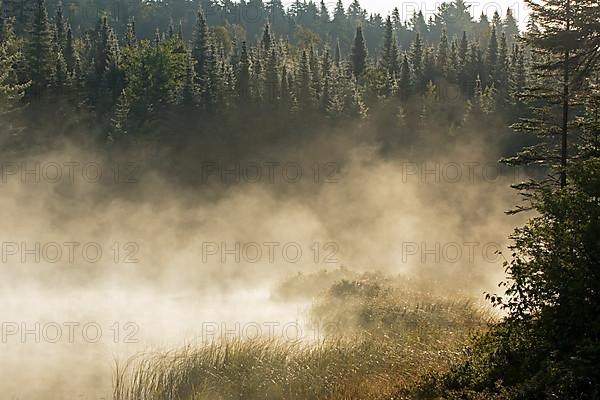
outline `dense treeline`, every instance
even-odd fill
[[[417,141],[418,133],[434,129],[454,134],[464,125],[485,123],[481,118],[495,110],[521,113],[523,109],[518,94],[527,82],[527,53],[518,42],[518,29],[510,8],[504,20],[496,13],[491,24],[483,15],[478,23],[472,20],[467,6],[461,1],[442,4],[435,19],[425,22],[422,13],[417,13],[405,24],[401,22],[397,8],[384,20],[378,15],[369,17],[356,1],[345,11],[340,2],[332,16],[322,2],[320,10],[312,3],[296,3],[285,11],[279,4],[259,5],[268,17],[257,33],[252,33],[257,24],[218,23],[215,16],[226,12],[223,7],[243,7],[247,3],[217,5],[205,3],[196,11],[193,26],[188,28],[190,2],[172,2],[159,9],[155,3],[140,3],[126,23],[111,12],[101,16],[92,28],[76,18],[68,19],[62,5],[53,4],[54,17],[50,17],[44,0],[35,0],[32,9],[26,11],[25,22],[5,13],[2,18],[3,87],[12,93],[9,100],[13,107],[28,105],[28,125],[35,126],[36,119],[48,123],[48,108],[65,129],[80,128],[84,113],[89,116],[85,123],[99,127],[110,140],[169,133],[181,127],[182,120],[188,128],[241,121],[246,128],[267,115],[271,123],[258,129],[267,137],[275,135],[289,122],[347,121],[366,117],[368,113],[381,122],[382,129],[409,142]],[[153,35],[146,27],[140,35],[138,19],[156,21]]]

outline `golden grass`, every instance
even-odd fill
[[[203,346],[188,346],[171,351],[138,354],[115,371],[114,400],[210,400],[225,399],[264,400],[327,399],[331,400],[352,399],[368,400],[410,398],[410,388],[423,374],[446,369],[450,363],[461,358],[461,351],[473,333],[483,330],[490,315],[469,301],[455,301],[423,293],[409,293],[404,289],[382,286],[381,282],[361,281],[341,281],[333,286],[317,300],[312,312],[313,319],[322,323],[336,322],[338,328],[317,343],[265,339],[245,340],[219,340]]]

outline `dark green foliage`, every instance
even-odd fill
[[[50,98],[43,91],[71,91],[69,103],[74,109],[89,111],[106,132],[118,131],[117,126],[125,126],[129,137],[166,131],[165,125],[183,112],[188,119],[191,110],[203,114],[202,120],[196,121],[199,130],[217,115],[261,120],[262,112],[268,113],[276,109],[282,122],[306,113],[335,121],[345,118],[365,118],[368,110],[377,110],[379,105],[385,103],[385,112],[393,113],[389,120],[394,122],[399,114],[421,115],[426,86],[431,81],[435,92],[445,91],[448,84],[458,83],[465,89],[463,98],[443,113],[453,127],[462,125],[466,117],[466,105],[473,96],[477,75],[482,77],[481,93],[494,94],[483,68],[491,63],[494,55],[484,57],[470,17],[456,25],[450,21],[452,12],[465,12],[466,6],[461,1],[440,7],[439,17],[427,25],[422,13],[416,13],[409,24],[403,25],[398,9],[385,19],[378,15],[367,16],[357,1],[347,11],[338,3],[331,22],[329,13],[311,3],[296,2],[292,10],[284,10],[280,2],[269,3],[270,12],[287,18],[293,13],[294,18],[285,22],[271,20],[251,29],[241,21],[220,24],[211,13],[220,6],[215,3],[195,12],[179,3],[178,13],[187,17],[178,20],[179,29],[175,29],[174,17],[149,30],[144,15],[132,14],[117,20],[108,12],[96,22],[96,26],[85,33],[66,24],[58,7],[53,8],[57,16],[51,25],[43,8],[39,8],[37,23],[30,26],[38,33],[26,36],[15,82],[24,83],[30,80],[42,99]],[[525,78],[527,61],[511,57],[504,81],[508,86],[495,89],[506,98],[507,108],[516,103],[516,77]],[[400,97],[406,106],[400,111],[386,101]],[[460,27],[462,38],[457,42],[446,33]],[[128,106],[127,113],[118,111],[123,108],[124,98]],[[191,34],[191,41],[183,37],[187,29]],[[19,47],[22,42],[16,39],[12,45]],[[423,119],[435,119],[435,115],[425,115]],[[126,123],[109,122],[127,118]],[[259,1],[252,6],[267,7]],[[524,73],[512,75],[517,68]],[[328,43],[334,48],[330,54]]]
[[[52,80],[52,71],[54,64],[54,57],[52,45],[52,30],[48,18],[45,2],[44,0],[36,0],[34,10],[33,17],[27,31],[27,38],[25,46],[25,57],[27,61],[25,65],[26,73],[26,79],[32,82],[27,92],[28,96],[41,98],[46,90],[48,85]]]
[[[353,45],[351,54],[352,70],[355,76],[359,77],[365,72],[367,64],[366,63],[367,56],[367,52],[365,43],[362,32],[362,27],[358,26],[356,30],[356,34]]]

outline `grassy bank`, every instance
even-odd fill
[[[376,275],[355,275],[353,280],[338,280],[317,297],[311,310],[311,319],[328,328],[319,342],[308,342],[277,340],[264,338],[251,340],[234,339],[217,341],[201,346],[190,346],[170,351],[139,354],[117,370],[115,382],[115,400],[229,399],[371,399],[410,398],[411,389],[422,375],[435,371],[444,371],[451,363],[462,359],[462,350],[473,334],[483,330],[490,316],[487,311],[466,299],[458,300],[423,292],[411,291],[397,280]]]

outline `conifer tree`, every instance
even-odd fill
[[[345,10],[343,5],[342,0],[337,0],[336,5],[334,11],[333,22],[339,27],[343,26],[342,24],[345,22],[346,18]]]
[[[501,17],[498,11],[499,10],[495,10],[492,19],[491,23],[492,25],[492,29],[495,30],[497,35],[501,33],[503,29],[503,26]]]
[[[94,60],[92,82],[95,88],[101,88],[104,76],[107,69],[108,62],[110,55],[111,47],[115,41],[112,30],[109,26],[107,18],[104,17],[99,20],[94,33],[94,39],[92,42],[92,50],[94,54]]]
[[[339,40],[340,39],[336,40],[335,54],[334,57],[334,63],[337,68],[340,68],[341,60],[341,53]]]
[[[555,126],[545,114],[544,108],[536,108],[532,110],[537,118],[524,119],[521,123],[514,125],[517,129],[536,133],[543,136],[553,136],[553,132],[559,131],[560,142],[558,151],[551,146],[527,150],[509,161],[522,163],[535,162],[544,162],[551,166],[555,166],[553,162],[558,152],[560,161],[558,169],[560,187],[566,187],[567,181],[568,140],[573,77],[584,72],[586,63],[577,62],[578,57],[587,51],[586,44],[591,43],[590,61],[598,54],[598,50],[594,50],[594,39],[586,40],[586,27],[597,25],[597,21],[592,22],[588,19],[590,14],[580,12],[582,4],[571,0],[545,0],[542,4],[527,0],[527,4],[531,10],[539,29],[527,33],[526,40],[536,53],[536,70],[545,77],[545,89],[537,93],[538,100],[545,102],[547,107],[560,102],[561,122]],[[555,79],[560,79],[561,83],[560,94],[555,91]]]
[[[358,26],[356,29],[356,33],[351,53],[352,67],[353,74],[358,78],[365,72],[366,68],[366,63],[367,51],[365,43],[362,32],[362,27]]]
[[[436,62],[436,71],[439,76],[443,77],[447,77],[448,73],[448,65],[449,47],[447,35],[445,29],[444,29],[440,38],[440,42],[439,42],[437,55]]]
[[[474,93],[472,97],[468,102],[467,111],[465,118],[468,122],[472,123],[476,123],[480,120],[484,113],[484,108],[483,91],[481,81],[478,75],[475,80]]]
[[[117,102],[113,115],[111,119],[111,124],[107,140],[110,142],[115,142],[123,139],[123,137],[127,135],[128,131],[128,121],[130,108],[130,104],[127,96],[127,92],[123,90],[120,95]]]
[[[457,81],[459,69],[459,59],[457,50],[456,41],[453,41],[451,45],[450,51],[450,55],[449,59],[447,77],[448,81],[452,83],[456,83]]]
[[[321,95],[319,99],[321,113],[322,111],[325,115],[327,113],[332,97],[332,93],[331,70],[332,68],[329,53],[327,49],[323,58],[322,77],[322,86]]]
[[[355,80],[351,78],[346,85],[344,100],[343,113],[346,117],[351,118],[364,118],[367,110],[363,100],[362,95]]]
[[[436,80],[435,61],[435,49],[431,46],[427,46],[424,53],[423,60],[423,83],[427,84]]]
[[[186,58],[187,64],[185,71],[185,74],[181,91],[180,101],[183,106],[190,107],[195,106],[197,102],[197,96],[198,92],[196,84],[195,67],[195,62],[191,54],[192,53],[188,53]]]
[[[287,112],[291,111],[292,99],[292,92],[291,87],[289,81],[287,69],[285,63],[282,68],[280,89],[281,95],[281,109]]]
[[[25,51],[27,78],[32,82],[27,91],[28,95],[33,95],[42,96],[47,86],[52,81],[52,72],[54,64],[54,56],[52,53],[52,31],[48,19],[45,0],[36,0],[33,16],[28,28],[28,35],[25,47]]]
[[[273,37],[272,37],[270,29],[270,25],[267,23],[264,28],[262,37],[261,42],[261,48],[265,53],[267,56],[270,55],[270,50],[272,46],[273,42]]]
[[[56,41],[56,45],[61,49],[63,49],[65,45],[66,35],[66,24],[63,15],[62,5],[60,3],[56,8],[54,23],[54,28]]]
[[[511,8],[508,8],[506,14],[505,18],[503,22],[503,31],[506,36],[507,44],[510,48],[515,41],[519,35],[519,31],[518,24],[514,16]]]
[[[320,98],[321,90],[321,70],[318,57],[315,53],[314,46],[310,46],[309,57],[309,62],[312,76],[311,80],[314,92],[317,100]]]
[[[366,13],[362,8],[359,2],[359,0],[352,0],[351,4],[349,5],[348,12],[348,17],[352,20],[356,22],[360,22],[365,18],[366,14]]]
[[[242,46],[239,63],[238,62],[237,83],[237,91],[240,101],[245,102],[249,100],[250,94],[249,92],[250,88],[250,61],[247,49],[246,42],[242,42]]]
[[[62,96],[65,92],[69,83],[67,66],[64,58],[61,52],[58,52],[55,58],[56,60],[52,76],[52,86],[55,95]]]
[[[205,108],[209,113],[213,113],[222,111],[222,94],[219,90],[222,86],[222,77],[216,53],[215,45],[211,43],[205,60],[204,77],[202,80],[203,85],[202,89],[203,97],[203,104]]]
[[[457,77],[460,90],[464,94],[468,94],[469,85],[470,81],[470,76],[473,76],[473,72],[470,68],[469,61],[469,45],[466,33],[464,30],[459,44],[458,53],[458,73]]]
[[[192,56],[195,61],[196,75],[200,82],[201,86],[208,84],[205,80],[207,75],[208,63],[212,61],[214,56],[211,54],[210,49],[211,43],[207,24],[202,10],[197,11],[197,18],[193,33],[192,46]]]
[[[263,91],[265,94],[265,98],[268,105],[273,109],[279,102],[281,97],[280,88],[280,80],[278,68],[278,62],[276,50],[273,46],[270,50],[265,70],[265,87]]]
[[[312,110],[314,102],[315,96],[311,78],[310,64],[305,48],[302,52],[299,68],[298,75],[299,82],[297,83],[298,87],[298,104],[301,110],[306,112]]]
[[[496,67],[496,87],[498,91],[498,104],[502,107],[506,107],[509,102],[510,78],[509,60],[508,58],[507,39],[503,31],[500,38],[500,42],[498,54],[498,63]]]
[[[488,45],[485,62],[486,71],[488,78],[483,83],[485,87],[492,84],[496,85],[497,83],[498,48],[498,44],[495,25],[492,28],[490,39]]]
[[[412,84],[417,90],[421,90],[424,83],[423,55],[423,44],[421,40],[421,36],[418,32],[412,45],[410,57],[411,67],[413,75]]]
[[[392,58],[393,34],[393,28],[391,18],[389,15],[386,19],[384,30],[383,46],[381,56],[381,62],[380,60],[381,67],[389,72],[391,70]]]
[[[71,27],[69,26],[67,29],[65,43],[63,52],[66,65],[68,72],[71,73],[73,72],[75,61],[76,55],[77,57],[74,40]]]
[[[524,57],[524,52],[518,44],[514,44],[511,60],[511,66],[512,74],[511,72],[510,92],[511,96],[515,102],[519,110],[522,111],[524,105],[521,94],[525,91],[527,82],[527,75]]]
[[[411,79],[409,63],[406,53],[403,56],[403,60],[401,66],[399,86],[399,93],[403,102],[407,101],[409,96],[411,93]]]
[[[324,1],[325,0],[321,0],[320,2],[319,19],[320,23],[325,26],[330,23],[330,18],[329,11]]]
[[[128,21],[127,25],[126,40],[126,44],[131,47],[135,45],[137,40],[136,36],[135,25],[135,21],[133,16],[131,16]]]

